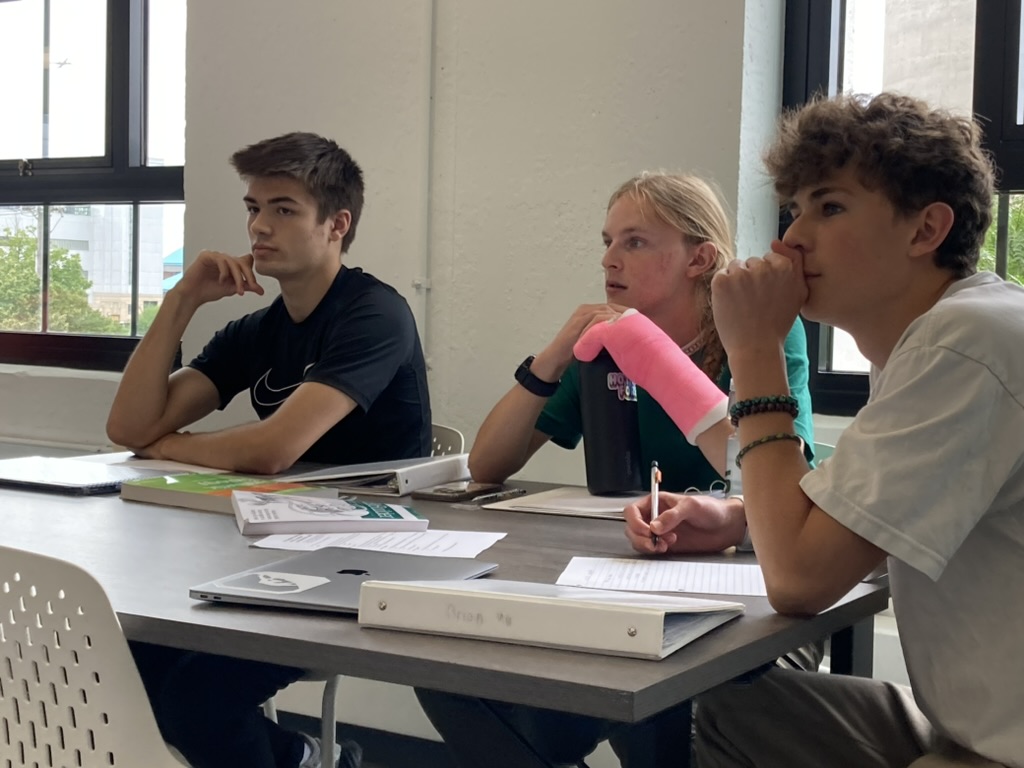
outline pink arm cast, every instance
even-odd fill
[[[727,416],[727,397],[656,324],[634,309],[629,309],[615,320],[594,324],[574,345],[574,355],[583,362],[592,360],[606,348],[624,375],[649,393],[662,407],[692,445],[698,436]]]

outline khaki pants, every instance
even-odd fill
[[[775,668],[751,682],[731,682],[697,698],[696,717],[696,751],[698,768],[1002,768],[998,765],[941,739],[917,707],[909,688],[866,678],[802,672]]]

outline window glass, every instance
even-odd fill
[[[147,166],[178,166],[184,164],[185,118],[185,56],[186,0],[149,0],[147,27]]]
[[[138,335],[143,335],[148,330],[167,291],[178,281],[183,270],[183,235],[184,203],[168,204],[148,204],[140,206],[140,235],[139,242],[140,254],[137,329]]]
[[[1020,285],[1024,285],[1024,194],[1008,194],[1007,243],[1007,268],[1005,278]],[[993,205],[993,224],[988,230],[982,249],[979,270],[996,271],[997,212],[998,201]]]
[[[0,132],[0,159],[25,159],[105,155],[106,65],[107,0],[21,0],[0,4],[0,29],[5,31],[0,49],[0,71],[18,74],[4,79],[4,104],[17,107],[4,110],[3,128]]]
[[[32,206],[0,207],[0,304],[0,331],[40,331],[42,327],[42,283],[41,279],[42,257],[42,246],[40,237],[43,212],[42,207]]]
[[[92,204],[83,216],[79,206],[71,209],[57,205],[49,207],[50,240],[47,315],[47,331],[81,334],[125,335],[130,334],[132,225],[132,205]],[[65,247],[60,243],[76,242],[79,247]]]
[[[1018,32],[1018,47],[1017,88],[1017,106],[1016,121],[1018,125],[1024,124],[1024,13],[1022,13]]]

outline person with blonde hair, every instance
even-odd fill
[[[548,440],[569,450],[577,446],[583,436],[578,362],[573,351],[587,331],[591,342],[599,331],[615,329],[617,335],[639,326],[649,342],[662,349],[644,380],[621,364],[614,340],[606,340],[622,371],[636,382],[641,460],[646,465],[656,458],[664,474],[663,491],[707,490],[725,471],[725,442],[732,428],[724,417],[724,399],[730,380],[728,361],[712,317],[710,284],[714,275],[735,259],[729,216],[710,183],[690,174],[644,172],[622,184],[611,196],[602,233],[606,302],[579,306],[543,351],[526,359],[516,372],[516,383],[493,408],[481,426],[468,460],[474,480],[501,482],[520,470],[529,459]],[[576,766],[607,737],[624,767],[629,765],[630,754],[653,749],[664,755],[678,754],[678,709],[632,727],[592,718],[426,690],[416,690],[425,712],[461,766]],[[661,503],[673,512],[663,523],[665,533],[653,539],[650,527],[637,506],[632,504],[627,511],[627,535],[635,549],[644,553],[714,552],[741,544],[746,528],[742,499],[660,493]],[[797,407],[797,431],[803,437],[808,461],[814,457],[805,334],[800,322],[793,324],[784,344],[789,387]],[[789,666],[815,670],[820,659],[820,647],[800,650],[784,661]],[[694,416],[678,417],[680,397],[683,409],[692,411],[694,398],[713,404]],[[685,385],[667,371],[677,369],[681,361],[690,377]],[[661,366],[671,359],[676,369]],[[689,397],[702,389],[704,398]]]
[[[635,309],[663,331],[725,395],[730,379],[729,367],[712,317],[710,287],[712,276],[735,259],[732,233],[726,210],[710,183],[694,175],[646,171],[623,183],[611,196],[603,230],[606,303],[580,305],[546,347],[519,366],[517,382],[493,408],[480,427],[468,461],[474,480],[500,483],[523,468],[531,456],[548,441],[572,450],[583,438],[578,363],[572,349],[588,327],[617,318],[628,309]],[[664,475],[663,490],[707,489],[723,475],[728,421],[719,423],[690,442],[656,398],[637,382],[642,467],[657,459]],[[709,508],[695,522],[707,527],[678,529],[654,546],[649,532],[633,541],[643,551],[717,551],[739,543],[746,532],[741,502],[697,497],[691,503]],[[805,441],[808,459],[812,458],[813,435],[805,333],[798,320],[786,337],[785,356],[790,388],[798,406],[797,431]]]

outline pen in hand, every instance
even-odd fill
[[[651,478],[650,482],[651,490],[651,523],[657,520],[659,512],[659,488],[661,480],[661,473],[657,461],[652,461],[651,466]],[[653,545],[656,547],[659,541],[659,537],[652,532],[651,540]]]

